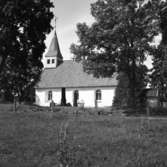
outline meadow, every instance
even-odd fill
[[[48,112],[48,108],[40,109],[29,107],[23,107],[17,112],[13,112],[11,105],[0,104],[0,166],[5,167],[167,167],[167,118],[158,118],[134,117],[103,115],[98,115],[97,113],[81,112],[78,115],[71,112],[73,109],[68,110],[60,109],[56,112]]]

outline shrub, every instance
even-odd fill
[[[159,116],[163,115],[167,115],[167,108],[163,107],[153,107],[155,108],[150,108],[150,115],[155,115]]]

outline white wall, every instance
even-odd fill
[[[45,57],[42,62],[43,62],[44,67],[47,68],[55,68],[57,65],[57,58],[55,57]],[[47,60],[50,59],[50,63],[48,65]],[[52,59],[54,59],[54,63],[52,63]]]
[[[45,91],[41,90],[36,90],[35,93],[36,98],[35,96],[36,102],[36,104],[40,106],[48,106],[47,102],[45,100]]]
[[[98,100],[98,107],[103,107],[112,106],[112,104],[115,92],[115,87],[96,87],[92,88],[66,88],[66,102],[71,104],[72,106],[73,104],[73,94],[74,90],[78,90],[79,92],[79,102],[82,101],[84,102],[85,107],[95,107],[95,94],[96,90],[100,89],[102,94],[102,98],[99,102]],[[52,91],[53,97],[53,99],[56,104],[60,104],[61,100],[61,89],[47,89],[49,90],[43,89],[36,89],[36,104],[42,106],[49,106],[50,103],[51,102],[47,100],[47,97],[48,91]]]
[[[61,100],[61,90],[59,89],[36,89],[35,93],[36,95],[36,104],[40,106],[48,106],[50,105],[50,101],[48,99],[48,91],[52,91],[52,98],[56,104],[60,104]]]

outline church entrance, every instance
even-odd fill
[[[78,90],[75,90],[73,93],[73,106],[78,106],[79,93]]]
[[[66,106],[66,90],[67,89],[63,88],[61,90],[61,104],[62,106]]]

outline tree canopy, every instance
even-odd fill
[[[153,50],[153,46],[150,44],[154,38],[159,32],[157,13],[155,13],[156,9],[156,5],[153,3],[148,3],[144,0],[99,0],[91,5],[91,15],[95,18],[95,22],[90,26],[85,23],[79,23],[77,26],[77,34],[79,38],[79,44],[72,44],[71,49],[72,53],[76,56],[74,56],[77,61],[82,61],[84,66],[85,71],[89,73],[93,73],[96,77],[101,77],[111,76],[115,72],[124,72],[127,76],[129,80],[129,92],[131,99],[131,105],[135,105],[138,92],[138,85],[137,72],[144,80],[140,82],[144,82],[145,78],[144,77],[147,69],[143,64],[146,59],[148,54],[151,54]],[[143,68],[145,70],[143,73]]]
[[[152,80],[152,86],[157,89],[158,89],[159,101],[161,105],[164,100],[167,100],[167,2],[165,1],[159,1],[154,3],[160,8],[158,8],[159,20],[160,34],[161,32],[162,39],[160,43],[157,47],[153,55],[153,71],[151,76]]]
[[[45,45],[44,41],[47,34],[51,31],[51,27],[50,23],[52,18],[53,18],[53,14],[50,9],[54,6],[49,0],[1,0],[0,3],[0,60],[0,86],[2,90],[12,93],[12,92],[16,92],[21,95],[26,89],[33,86],[38,80],[43,66],[41,61],[43,53],[45,49]]]

